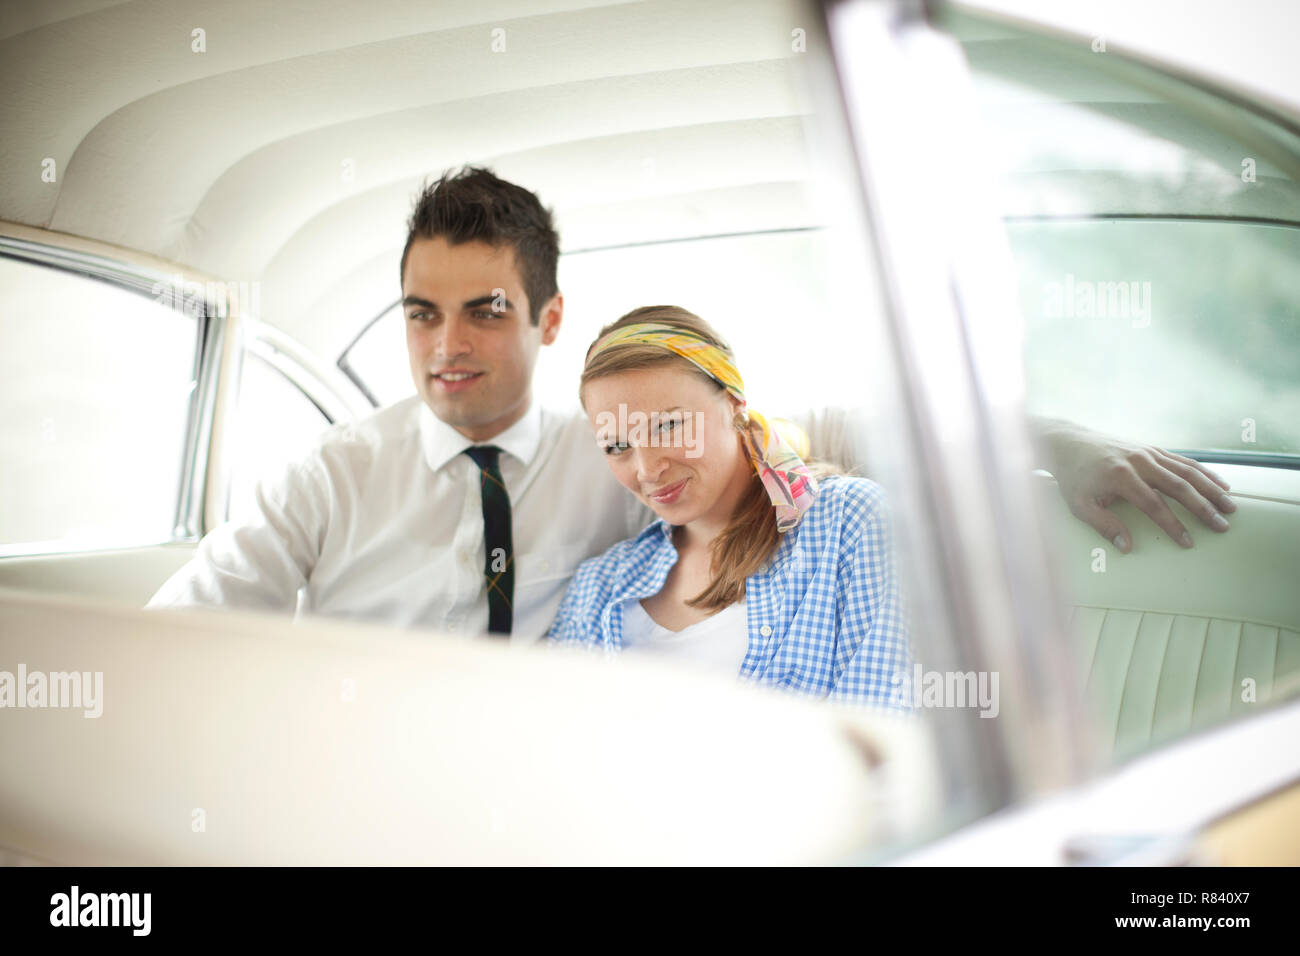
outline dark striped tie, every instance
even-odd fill
[[[514,575],[511,512],[510,500],[499,469],[500,448],[494,446],[473,446],[464,451],[478,465],[481,475],[481,492],[486,552],[484,571],[489,607],[489,632],[508,635],[512,628],[512,610]]]

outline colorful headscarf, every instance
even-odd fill
[[[598,354],[610,348],[623,345],[650,345],[662,347],[690,361],[716,381],[739,402],[741,415],[746,418],[749,426],[741,430],[746,451],[776,510],[778,532],[783,533],[795,527],[817,496],[819,486],[801,457],[809,454],[807,434],[798,425],[779,419],[769,420],[747,407],[743,380],[735,364],[723,350],[687,331],[670,325],[650,322],[628,325],[615,329],[594,344],[588,354],[588,362]]]

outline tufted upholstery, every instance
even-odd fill
[[[1282,477],[1300,484],[1300,474],[1218,468],[1232,482],[1237,511],[1230,516],[1233,528],[1222,536],[1207,530],[1178,505],[1172,506],[1197,542],[1191,551],[1178,548],[1146,518],[1124,502],[1114,507],[1134,535],[1134,551],[1124,556],[1069,514],[1052,481],[1045,481],[1041,501],[1055,529],[1065,596],[1070,603],[1069,630],[1095,717],[1099,746],[1120,759],[1177,736],[1252,712],[1271,701],[1300,696],[1300,501],[1286,488],[1251,494],[1252,483]],[[1253,680],[1254,702],[1249,698],[1247,680]]]
[[[1273,697],[1274,691],[1295,693],[1300,675],[1300,634],[1295,630],[1236,620],[1176,614],[1075,606],[1069,623],[1085,669],[1088,695],[1095,707],[1102,742],[1113,742],[1114,756],[1120,757],[1248,711]],[[1254,680],[1255,704],[1243,700],[1243,681]]]

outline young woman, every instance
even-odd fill
[[[890,707],[900,706],[899,682],[906,677],[910,659],[881,489],[869,480],[838,475],[829,467],[806,463],[806,435],[792,425],[769,421],[747,407],[743,383],[728,345],[706,322],[682,308],[658,305],[635,310],[604,329],[588,351],[579,396],[616,478],[660,517],[637,537],[621,542],[578,568],[547,638],[554,642],[650,653],[687,660],[701,667],[819,697]]]

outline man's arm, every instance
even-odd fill
[[[259,482],[255,496],[255,514],[246,524],[225,524],[203,537],[193,558],[166,582],[147,604],[151,608],[199,607],[294,611],[299,589],[306,585],[318,558],[329,513],[324,477],[316,460],[311,458],[288,467],[275,479]]]
[[[1124,554],[1131,549],[1132,538],[1127,527],[1108,507],[1118,499],[1126,500],[1145,513],[1174,541],[1189,549],[1193,544],[1191,536],[1166,503],[1165,494],[1177,501],[1215,532],[1227,532],[1229,525],[1223,514],[1237,510],[1227,492],[1229,484],[1210,469],[1193,460],[1156,447],[1107,436],[1063,420],[1031,419],[1031,430],[1047,468],[1056,479],[1060,493],[1075,516],[1094,528]]]
[[[1059,491],[1073,514],[1126,554],[1131,548],[1131,533],[1109,506],[1120,498],[1134,504],[1176,542],[1191,548],[1191,536],[1166,503],[1165,494],[1177,501],[1215,532],[1228,531],[1229,525],[1223,514],[1237,510],[1227,493],[1229,484],[1205,465],[1162,449],[1109,436],[1067,421],[1030,416],[1027,424],[1043,466],[1056,478]],[[825,408],[791,417],[809,433],[813,456],[841,466],[858,475],[871,477],[864,440],[866,414],[860,410]]]

